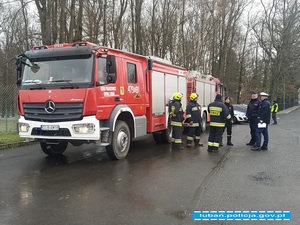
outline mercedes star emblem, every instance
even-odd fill
[[[55,110],[55,103],[52,101],[47,101],[45,105],[45,111],[50,114],[54,112]]]

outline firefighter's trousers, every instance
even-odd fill
[[[208,141],[208,147],[214,147],[218,148],[219,147],[219,143],[220,143],[222,139],[222,135],[224,130],[224,127],[218,127],[210,126],[210,131]]]
[[[191,144],[194,139],[195,139],[195,145],[197,141],[197,145],[198,144],[200,140],[201,128],[200,126],[196,126],[194,127],[190,126],[188,129],[187,138],[187,144]]]
[[[180,144],[181,146],[182,142],[182,126],[172,126],[172,142],[175,144]]]

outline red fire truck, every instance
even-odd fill
[[[223,96],[225,89],[224,91],[224,86],[220,81],[219,79],[214,77],[211,75],[204,75],[197,71],[190,71],[188,72],[187,93],[187,101],[189,101],[189,97],[191,93],[197,93],[198,95],[198,102],[201,106],[202,126],[202,130],[205,131],[207,127],[207,125],[210,120],[207,106],[212,102],[214,101],[216,94],[220,94]]]
[[[20,116],[18,123],[20,137],[33,138],[39,141],[41,147],[45,154],[55,156],[63,154],[69,143],[76,146],[86,143],[95,143],[105,147],[109,157],[113,159],[120,159],[125,158],[129,150],[131,141],[135,138],[151,133],[157,142],[170,142],[170,129],[168,125],[168,102],[174,92],[187,93],[187,73],[186,69],[172,65],[167,61],[100,46],[87,42],[82,42],[71,44],[57,44],[49,46],[39,46],[19,56],[17,60],[17,83],[20,88],[18,96],[18,109]],[[182,99],[184,110],[186,105],[186,99]]]

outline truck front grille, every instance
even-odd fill
[[[52,122],[71,121],[82,120],[83,103],[55,103],[55,108],[54,106],[53,112],[50,113],[46,111],[46,103],[24,103],[23,106],[24,112],[24,116],[26,120],[40,121],[45,122]]]

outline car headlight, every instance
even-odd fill
[[[28,132],[30,127],[29,124],[25,123],[18,123],[18,126],[19,132]]]
[[[74,133],[87,134],[94,133],[95,129],[95,128],[94,124],[90,123],[86,124],[76,124],[72,126]]]

